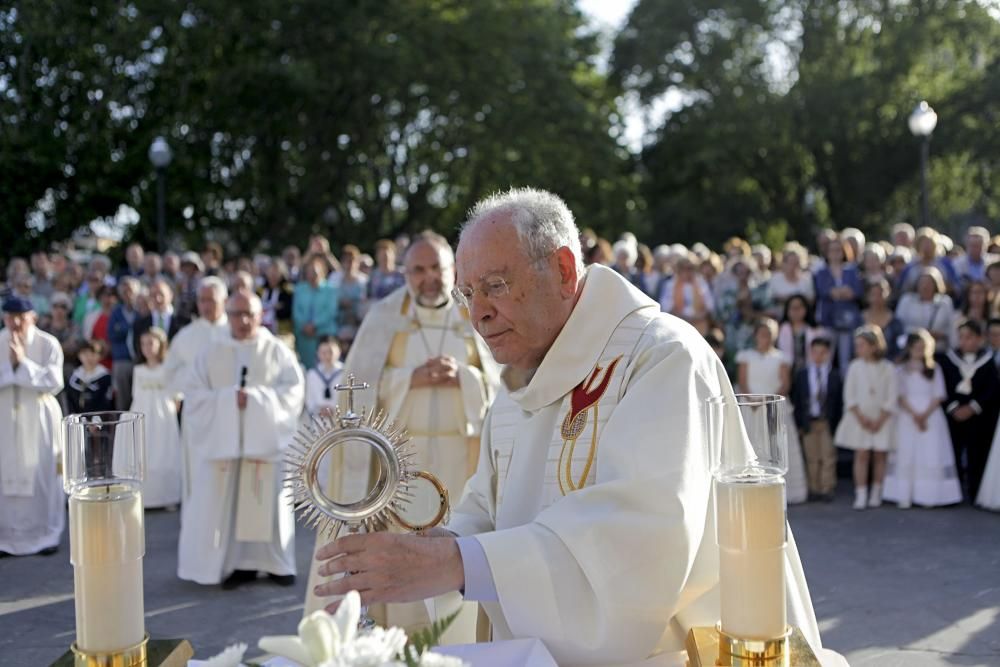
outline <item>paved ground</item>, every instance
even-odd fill
[[[848,488],[843,487],[836,503],[793,507],[790,515],[826,644],[846,654],[852,666],[890,667],[1000,666],[1000,516],[967,508],[901,511],[891,507],[858,513],[849,510]],[[292,588],[281,588],[264,581],[235,591],[225,592],[176,580],[177,513],[154,512],[147,514],[147,551],[145,570],[147,630],[155,637],[185,637],[191,640],[199,657],[205,657],[236,641],[254,642],[260,635],[294,633],[304,595],[304,577]],[[73,582],[66,544],[55,556],[0,559],[0,666],[46,666],[68,647],[74,636]],[[302,572],[311,553],[312,536],[301,531],[298,537],[298,563]]]

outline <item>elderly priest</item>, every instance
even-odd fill
[[[733,393],[722,365],[695,329],[669,314],[611,270],[600,266],[583,269],[577,228],[570,211],[556,195],[522,188],[481,201],[471,212],[457,248],[457,294],[468,303],[472,323],[503,367],[503,386],[484,424],[479,465],[447,527],[425,536],[383,534],[343,536],[319,550],[323,573],[351,572],[350,576],[319,586],[318,594],[335,595],[357,588],[364,602],[415,600],[457,589],[483,605],[492,623],[494,638],[540,637],[560,665],[684,665],[687,630],[719,620],[719,556],[714,533],[709,455],[702,409],[707,397]],[[786,567],[789,619],[817,649],[821,642],[794,541],[789,538]]]

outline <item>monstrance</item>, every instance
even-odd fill
[[[335,391],[347,393],[347,411],[315,417],[300,428],[286,458],[290,470],[286,481],[293,493],[295,508],[307,525],[315,527],[325,539],[334,540],[345,524],[351,533],[385,530],[392,524],[408,531],[422,531],[436,526],[446,518],[449,510],[448,493],[443,484],[431,473],[414,469],[411,462],[413,457],[405,427],[389,420],[384,412],[362,408],[360,413],[355,413],[354,392],[370,388],[366,382],[356,382],[355,375],[349,375],[347,385],[335,385]],[[337,448],[351,445],[367,448],[373,456],[377,476],[364,498],[350,502],[343,502],[331,497],[322,484],[322,461]],[[437,492],[440,503],[436,515],[426,523],[413,523],[401,515],[413,497],[410,487],[418,478],[429,482]]]

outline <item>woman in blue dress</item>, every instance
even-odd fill
[[[306,258],[303,269],[303,279],[296,284],[293,300],[292,315],[295,338],[295,346],[301,362],[307,370],[316,366],[316,352],[319,340],[326,336],[336,336],[338,320],[338,289],[326,281],[329,266],[324,256],[316,254]]]
[[[851,246],[841,237],[828,242],[826,253],[826,263],[814,273],[816,300],[816,318],[819,324],[830,331],[834,339],[837,366],[844,375],[853,355],[854,330],[862,324],[862,317],[860,303],[863,296],[863,287],[860,274],[853,262]]]

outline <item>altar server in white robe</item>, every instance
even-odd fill
[[[211,342],[196,359],[185,395],[185,418],[191,434],[191,494],[182,506],[178,574],[183,579],[231,588],[257,578],[262,572],[281,585],[294,584],[294,519],[288,490],[283,487],[283,453],[294,435],[303,404],[304,384],[302,372],[292,350],[260,326],[262,308],[258,296],[237,292],[226,302],[231,338]]]
[[[178,331],[171,342],[164,364],[167,386],[174,392],[182,396],[190,380],[196,358],[211,342],[229,337],[229,328],[225,310],[225,303],[228,295],[225,283],[217,277],[207,277],[202,279],[196,291],[198,318]],[[182,402],[181,415],[182,503],[190,494],[190,456],[192,431],[187,423],[185,406]]]
[[[62,450],[61,409],[54,396],[63,388],[63,356],[60,344],[54,337],[36,328],[36,316],[30,299],[11,296],[3,304],[4,329],[0,333],[0,553],[18,555],[56,553],[65,522],[65,499],[56,465]]]
[[[405,426],[410,437],[414,468],[431,472],[441,480],[456,503],[478,460],[482,422],[497,387],[499,370],[485,344],[475,334],[466,311],[450,295],[454,284],[454,255],[445,237],[427,231],[413,239],[404,256],[405,285],[374,305],[367,314],[345,362],[342,379],[353,373],[357,380],[367,382],[377,391],[363,393],[357,398],[368,407],[384,410],[390,419]],[[436,608],[436,615],[447,615],[461,603],[456,595],[453,601],[441,600],[429,605],[419,602],[372,607],[368,612],[381,624],[402,627],[411,633],[430,624],[429,608]],[[370,457],[344,452],[334,495],[341,501],[361,499],[367,491]],[[409,520],[419,524],[434,516],[440,501],[427,485],[413,488],[416,496],[407,513]],[[445,637],[445,643],[465,643],[475,641],[476,607],[470,603]],[[318,562],[314,561],[311,586],[307,587],[306,615],[325,603],[310,592],[321,580],[314,574]]]
[[[425,536],[384,534],[343,536],[319,550],[323,575],[350,571],[350,576],[319,586],[318,595],[336,595],[357,588],[363,603],[418,599],[450,590],[463,590],[465,598],[480,601],[492,621],[494,639],[534,637],[541,638],[560,665],[685,665],[684,639],[689,628],[714,624],[720,615],[719,572],[703,406],[707,397],[733,393],[722,364],[695,329],[667,313],[614,272],[599,265],[583,270],[577,227],[565,203],[550,193],[525,188],[492,197],[475,206],[463,231],[457,254],[457,289],[469,303],[472,322],[504,369],[503,385],[484,426],[479,465],[447,527]],[[788,617],[815,647],[821,642],[794,541],[789,531],[786,564]]]

